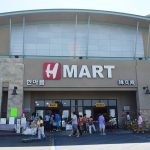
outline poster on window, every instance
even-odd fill
[[[15,117],[9,117],[9,124],[15,124]]]
[[[110,109],[109,112],[110,110],[110,115],[111,117],[115,117],[115,109]]]
[[[91,114],[91,110],[85,110],[86,117],[89,118],[90,118]]]
[[[63,110],[62,118],[68,118],[69,116],[69,111],[67,110]]]
[[[82,116],[83,116],[83,112],[79,112],[79,115]]]
[[[0,124],[6,124],[6,118],[1,118],[0,120]]]

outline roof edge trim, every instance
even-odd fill
[[[102,10],[98,10],[82,9],[36,9],[34,10],[28,10],[18,11],[10,12],[0,13],[0,17],[10,16],[19,15],[33,14],[38,13],[48,13],[52,12],[50,13],[58,12],[56,13],[63,12],[69,12],[80,13],[78,12],[85,13],[90,13],[101,14],[105,14],[119,16],[127,17],[136,19],[140,19],[148,21],[150,21],[150,18],[146,16],[142,16],[138,15],[130,14],[118,12],[108,11]]]

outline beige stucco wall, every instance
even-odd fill
[[[27,86],[26,83],[27,80],[31,80],[35,79],[38,80],[43,79],[43,64],[47,62],[60,62],[62,66],[63,65],[67,64],[68,65],[78,65],[78,72],[81,67],[81,65],[87,65],[89,69],[90,73],[91,71],[91,65],[103,65],[101,66],[108,65],[114,65],[116,69],[112,69],[112,78],[110,79],[107,78],[107,71],[106,69],[103,71],[104,77],[103,79],[99,78],[95,79],[80,78],[74,79],[76,78],[61,78],[61,80],[47,80],[46,79],[44,88],[65,88],[63,87],[70,88],[106,88],[110,87],[115,88],[121,87],[117,84],[119,79],[130,80],[135,80],[136,82],[136,74],[135,61],[125,60],[113,60],[115,61],[107,60],[81,60],[77,59],[65,60],[41,59],[25,59],[24,62],[25,66],[24,79],[24,87],[37,87],[36,85],[31,86]],[[122,86],[122,87],[127,88],[136,87],[136,85],[134,86],[129,86],[125,85],[127,86]]]
[[[23,94],[23,79],[24,69],[23,60],[21,59],[14,59],[6,58],[8,59],[2,58],[0,60],[0,79],[1,83],[0,87],[0,97],[2,97],[2,83],[7,82],[8,82],[9,86],[8,87],[8,102],[7,111],[7,115],[8,117],[10,113],[10,109],[13,107],[16,107],[18,110],[18,116],[20,116],[22,112]],[[17,86],[17,95],[12,95],[12,93],[14,86]]]
[[[149,36],[148,33],[148,29],[140,29],[140,32],[142,36],[144,49],[144,56],[146,57],[150,57],[150,47],[148,41],[148,36]],[[149,37],[149,38],[150,38],[150,37]]]
[[[145,94],[145,90],[144,92],[143,87],[148,86],[150,90],[150,61],[138,61],[137,64],[137,69],[138,85],[138,96],[137,96],[139,105],[138,109],[144,117],[146,121],[150,124],[150,94]]]
[[[2,83],[2,78],[0,81],[0,114],[1,114],[1,110],[2,98],[2,88],[3,84]],[[0,116],[1,116],[2,115],[0,115]]]
[[[110,60],[100,60],[46,60],[30,60],[28,59],[24,61],[25,63],[25,68],[24,87],[26,91],[39,91],[68,91],[66,97],[64,97],[64,98],[68,98],[69,96],[70,91],[87,91],[89,92],[88,93],[92,93],[88,91],[99,91],[102,94],[98,95],[99,99],[103,94],[102,90],[103,91],[117,91],[115,96],[119,100],[118,103],[119,107],[118,108],[119,116],[122,110],[122,106],[126,103],[130,102],[126,99],[133,99],[134,105],[132,102],[133,111],[134,109],[136,113],[135,107],[136,107],[138,112],[141,112],[143,116],[145,121],[149,124],[150,116],[150,101],[148,101],[150,95],[145,95],[142,87],[147,85],[150,86],[149,82],[150,70],[150,62],[148,61],[140,60],[134,61],[136,60],[114,60],[116,61]],[[42,87],[32,86],[28,87],[26,84],[26,80],[29,79],[43,79],[43,63],[46,62],[57,62],[57,61],[61,63],[62,64],[77,64],[79,67],[84,64],[88,65],[90,69],[91,64],[104,65],[115,65],[115,69],[112,71],[113,75],[112,79],[105,78],[103,79],[63,79],[56,81],[46,81],[44,88]],[[117,82],[120,79],[126,80],[125,79],[131,80],[130,79],[137,81],[135,86],[119,86]],[[29,101],[31,102],[30,105],[33,106],[33,101],[31,101],[33,99],[38,98],[49,98],[46,93],[36,94],[38,95],[32,93],[31,95],[31,99]],[[121,94],[122,92],[120,91],[136,91],[135,95],[136,98],[129,94]],[[53,98],[57,98],[57,94],[63,98],[63,96],[62,92],[61,94],[57,93],[54,97],[49,92],[50,97]],[[113,93],[109,94],[111,95],[107,94],[106,98],[114,98],[114,94]],[[83,95],[81,94],[79,98],[86,98],[87,93]],[[96,98],[92,94],[87,97]],[[70,97],[70,98],[74,97],[73,94]],[[34,108],[30,109],[33,110]],[[37,69],[32,69],[35,68]],[[107,96],[109,95],[110,97]],[[121,98],[118,97],[120,96]],[[34,98],[33,97],[34,94]]]
[[[23,104],[24,109],[30,111],[34,110],[34,99],[40,99],[38,98],[47,99],[53,98],[58,99],[64,99],[68,98],[72,99],[74,98],[79,99],[83,99],[108,98],[112,99],[114,98],[118,100],[118,111],[120,116],[124,105],[131,105],[131,109],[136,112],[137,107],[137,111],[141,112],[147,122],[150,120],[150,103],[149,99],[150,94],[145,94],[142,86],[150,86],[149,80],[150,74],[150,62],[142,60],[141,61],[117,60],[114,61],[100,60],[57,60],[63,64],[76,64],[80,67],[83,64],[87,64],[85,65],[91,66],[91,64],[106,65],[115,65],[116,68],[112,71],[113,75],[112,79],[106,79],[108,78],[100,79],[62,79],[58,81],[46,81],[45,87],[32,86],[28,87],[26,84],[26,79],[43,79],[43,62],[56,62],[53,60],[45,60],[37,59],[33,60],[29,59],[24,59],[24,63],[22,59],[12,59],[6,58],[8,59],[0,59],[0,97],[2,97],[2,87],[4,82],[9,82],[8,91],[8,106],[7,111],[9,116],[10,107],[18,107],[18,115],[21,115],[22,109]],[[131,87],[132,86],[119,86],[117,82],[119,79],[128,80],[132,79],[136,81],[136,85]],[[18,87],[17,91],[18,95],[15,96],[11,95],[14,86]],[[68,92],[62,92],[66,90]],[[24,96],[24,91],[26,91]]]
[[[0,27],[0,55],[9,55],[9,51],[10,47],[9,49],[10,43],[9,45],[10,41],[10,40],[9,36],[10,38],[9,33],[9,26],[5,27],[4,25],[4,27]]]

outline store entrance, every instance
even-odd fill
[[[60,112],[61,114],[60,109],[58,109],[54,108],[56,109],[52,108],[54,109],[50,108],[49,109],[45,109],[44,114],[45,115],[47,114],[50,115],[54,114],[52,115],[56,114],[60,114]]]
[[[44,121],[44,126],[46,131],[55,130],[59,129],[61,126],[61,109],[55,108],[35,108],[36,115],[37,117],[42,116],[42,117]],[[50,120],[51,116],[53,119],[53,123],[51,127],[50,123]],[[58,117],[60,122],[58,126],[57,127],[56,119],[56,117],[58,122]]]
[[[45,118],[45,116],[47,115],[51,115],[54,114],[52,115],[57,114],[61,114],[61,113],[60,109],[56,108],[35,108],[36,116],[42,116],[44,120]]]
[[[54,100],[48,99],[50,100],[36,100],[35,103],[35,111],[37,116],[42,116],[45,120],[45,115],[50,114],[48,115],[54,114],[55,117],[55,114],[59,114],[61,117],[61,124],[63,128],[65,128],[67,123],[67,122],[71,120],[71,112],[75,112],[80,115],[86,114],[87,118],[88,118],[91,116],[93,116],[94,121],[98,121],[99,114],[103,114],[106,122],[110,120],[109,119],[110,116],[117,119],[118,115],[117,114],[117,100],[115,99],[94,99],[70,99]]]
[[[94,120],[98,120],[98,118],[100,114],[103,114],[106,119],[108,115],[108,112],[107,107],[101,107],[103,108],[99,107],[101,108],[94,107],[93,110],[93,116]]]

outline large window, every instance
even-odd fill
[[[104,24],[89,24],[89,28],[87,24],[76,24],[78,25],[72,24],[25,24],[24,33],[22,26],[17,26],[13,25],[11,35],[11,55],[24,55],[29,56],[27,55],[38,56],[77,56],[100,57],[144,57],[144,52],[143,41],[141,32],[136,33],[136,27],[127,26],[110,24]],[[136,37],[137,34],[137,39]]]
[[[116,106],[116,100],[109,100],[109,106]]]
[[[44,100],[36,100],[35,103],[35,107],[44,107],[45,105]]]
[[[91,106],[91,100],[83,100],[83,106]]]

